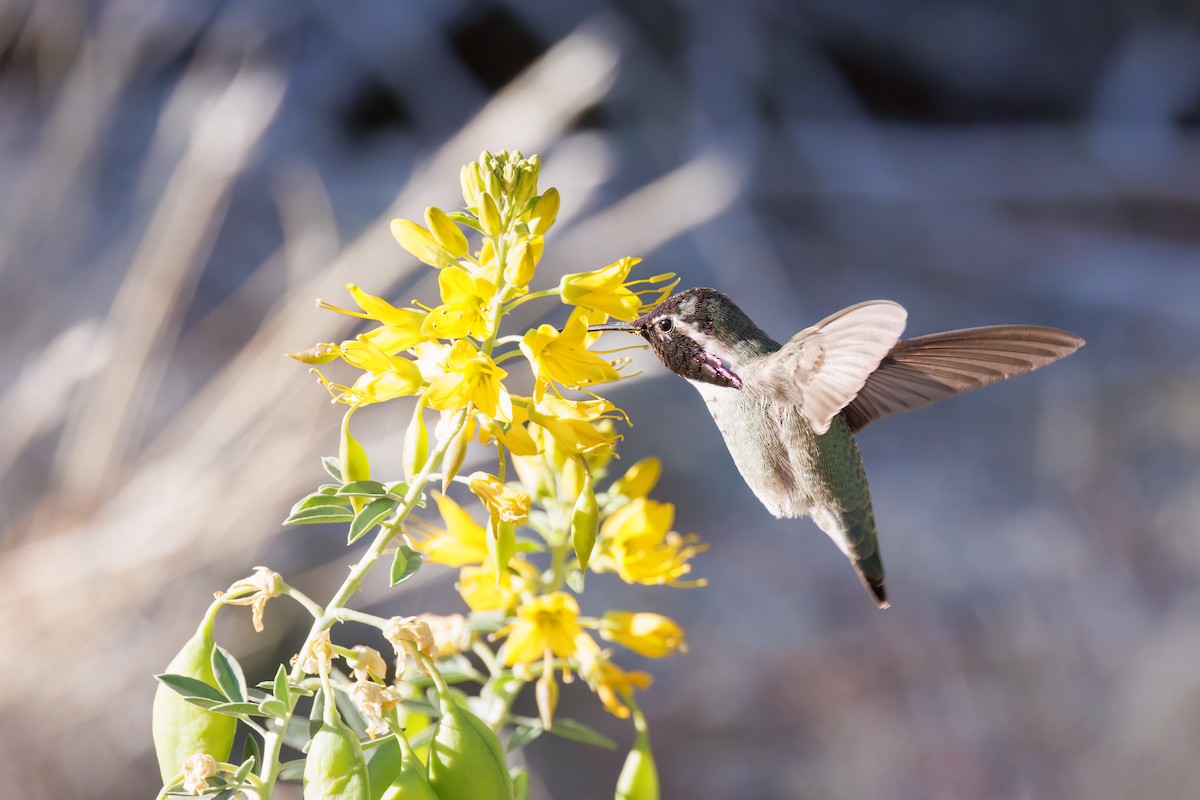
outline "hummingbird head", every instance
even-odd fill
[[[647,341],[663,365],[673,372],[690,380],[736,389],[742,389],[742,380],[734,370],[742,360],[779,348],[726,295],[711,288],[694,288],[679,293],[665,300],[648,313],[629,323],[612,323],[590,327],[591,331],[621,331],[640,335]]]

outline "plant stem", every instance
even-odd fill
[[[456,413],[447,434],[439,440],[437,448],[431,453],[422,469],[411,481],[409,489],[392,519],[382,526],[371,546],[354,567],[321,614],[315,618],[301,651],[306,650],[314,638],[333,624],[348,601],[361,587],[364,578],[384,553],[388,545],[400,531],[402,523],[416,505],[431,477],[440,465],[450,444],[465,426],[467,414],[465,409]],[[280,753],[283,742],[282,731],[286,730],[298,699],[295,695],[291,701],[289,711],[284,720],[272,723],[264,738],[264,751],[260,774],[263,786],[260,792],[260,800],[269,800],[280,768]],[[304,674],[299,659],[288,677],[294,682],[298,682]]]

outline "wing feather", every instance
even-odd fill
[[[1083,339],[1066,331],[1048,327],[1024,325],[1004,325],[960,330],[919,337],[897,343],[866,380],[856,396],[845,408],[845,415],[852,431],[856,432],[875,419],[926,405],[956,394],[1045,366],[1072,353],[1084,344]]]
[[[817,434],[826,432],[835,416],[852,401],[889,351],[893,349],[903,331],[907,315],[902,307],[890,301],[868,301],[842,310],[797,334],[781,349],[776,363],[783,374],[777,376],[779,385],[788,391],[798,383],[801,394],[800,411]]]

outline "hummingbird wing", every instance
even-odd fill
[[[1072,353],[1084,344],[1084,339],[1065,331],[1047,327],[1024,325],[1005,325],[960,330],[924,336],[899,342],[882,360],[844,412],[852,432],[857,432],[872,421],[888,415],[927,405],[942,399],[1047,365]]]
[[[772,378],[787,391],[798,384],[801,392],[799,410],[816,434],[826,433],[835,416],[855,398],[882,360],[897,343],[905,325],[907,313],[900,305],[890,301],[869,301],[852,306],[836,313],[797,334],[772,356]]]

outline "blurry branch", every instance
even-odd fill
[[[62,226],[60,210],[88,181],[97,150],[103,142],[120,97],[151,44],[158,47],[173,37],[160,35],[160,15],[171,15],[168,4],[140,4],[139,13],[132,14],[129,3],[98,4],[100,11],[92,34],[82,37],[75,61],[58,92],[54,108],[40,136],[41,144],[35,156],[23,163],[6,194],[21,201],[9,204],[0,218],[0,274],[4,273],[19,251],[12,244],[32,237],[45,239],[54,247],[72,246],[75,242],[62,240],[72,235],[72,226]],[[70,3],[36,3],[18,47],[38,48],[38,58],[46,65],[55,59],[40,51],[62,34],[73,40],[79,30],[87,29],[87,8]],[[191,35],[191,30],[177,29],[172,45],[183,48]],[[49,36],[42,36],[47,28],[53,30]]]
[[[284,87],[279,78],[251,67],[240,70],[211,108],[197,109],[201,117],[183,158],[169,180],[113,304],[101,335],[112,358],[84,393],[79,413],[71,417],[59,455],[60,489],[72,502],[86,506],[108,486],[141,432],[138,425],[158,387],[169,348],[222,221],[231,188],[280,105]],[[184,81],[209,79],[202,70]]]

